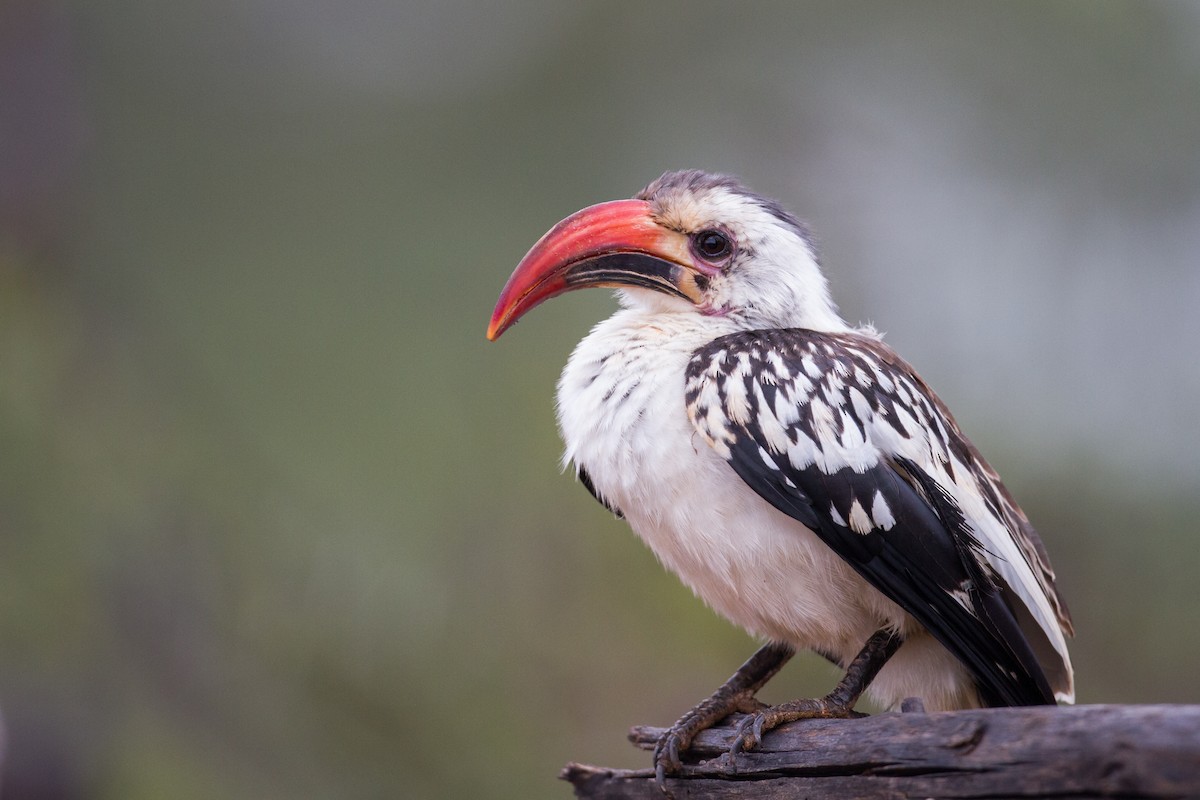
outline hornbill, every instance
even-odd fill
[[[654,758],[658,781],[681,768],[680,757],[697,733],[736,711],[745,712],[730,752],[755,746],[768,729],[798,718],[854,716],[853,706],[864,691],[886,709],[918,696],[928,710],[1073,702],[1073,672],[1064,638],[1074,631],[1042,542],[1020,507],[924,380],[868,326],[850,326],[838,315],[807,227],[775,201],[758,195],[733,178],[694,170],[664,173],[635,197],[587,207],[558,223],[531,248],[503,288],[486,334],[493,341],[534,306],[563,292],[586,287],[615,287],[622,309],[595,327],[574,350],[558,384],[558,423],[566,446],[564,458],[595,498],[625,520],[666,566],[716,611],[766,642],[723,686],[676,722],[658,744]],[[754,695],[799,648],[813,650],[847,670],[830,695],[766,707]]]

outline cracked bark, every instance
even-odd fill
[[[801,720],[766,734],[759,748],[736,756],[732,770],[726,754],[741,716],[732,716],[723,726],[702,732],[684,757],[683,774],[665,781],[675,798],[895,798],[899,797],[946,798],[1167,798],[1200,797],[1200,706],[1098,706],[1005,708],[939,713],[892,713],[854,720]],[[610,800],[629,798],[663,798],[648,768],[624,771],[570,763],[561,775],[574,785],[577,797]],[[665,728],[637,727],[629,735],[636,746],[650,751]]]

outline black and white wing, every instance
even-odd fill
[[[857,334],[829,334],[800,329],[743,332],[718,338],[695,353],[687,368],[687,411],[695,427],[757,494],[813,531],[875,587],[915,617],[974,673],[982,701],[991,706],[1039,704],[1073,700],[1073,677],[1063,634],[1071,634],[1069,615],[1057,593],[1041,541],[992,470],[963,435],[941,401],[904,361],[877,339]]]

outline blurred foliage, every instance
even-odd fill
[[[555,220],[588,203],[628,195],[664,169],[691,166],[735,172],[813,220],[847,317],[874,319],[941,392],[1042,528],[1075,615],[1081,702],[1195,702],[1200,427],[1194,423],[1200,389],[1200,14],[1188,3],[1076,2],[997,4],[839,2],[753,5],[523,2],[487,9],[463,3],[311,2],[84,3],[10,0],[0,5],[0,691],[7,730],[5,798],[566,797],[555,773],[570,758],[633,766],[646,761],[623,741],[629,724],[668,722],[721,681],[755,645],[693,600],[626,531],[558,470],[552,384],[573,343],[613,305],[599,292],[550,303],[495,346],[482,338],[494,296],[519,256]],[[767,691],[775,699],[824,690],[832,672],[814,657],[797,661]]]

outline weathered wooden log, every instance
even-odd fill
[[[1096,705],[1092,706],[1008,708],[935,713],[890,713],[852,720],[811,720],[792,723],[767,734],[759,748],[730,760],[725,756],[738,718],[699,735],[681,775],[667,779],[667,787],[675,798],[905,798],[1171,798],[1200,797],[1200,706],[1156,705],[1132,706]],[[577,797],[610,800],[630,798],[663,799],[650,769],[618,770],[569,763],[561,775],[574,785]],[[664,729],[638,726],[629,735],[638,747],[651,750]]]

